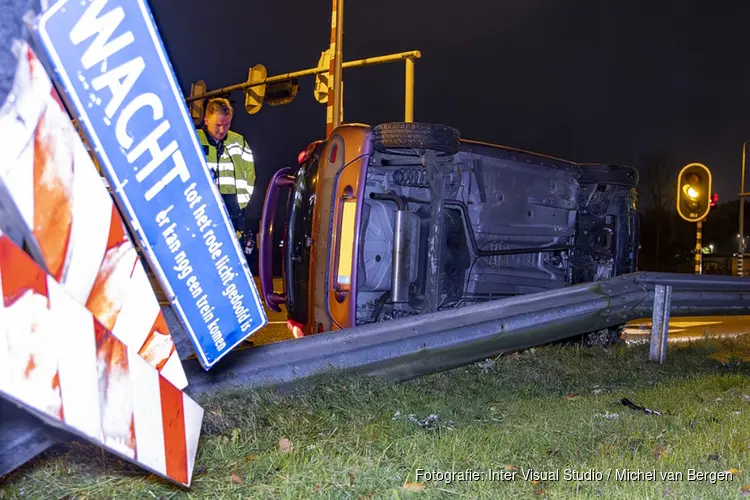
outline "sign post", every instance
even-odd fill
[[[93,147],[126,220],[139,239],[145,255],[188,334],[204,369],[208,370],[230,351],[268,323],[259,295],[222,200],[212,181],[189,113],[149,9],[145,0],[98,0],[87,2],[60,0],[40,16],[36,28],[39,44],[46,51],[47,63]]]

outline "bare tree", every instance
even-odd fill
[[[670,161],[667,155],[659,151],[649,151],[641,156],[640,167],[639,198],[652,215],[656,229],[655,242],[655,269],[660,270],[660,257],[665,234],[665,230],[671,235],[673,231],[669,222],[676,199],[676,184],[677,170]]]

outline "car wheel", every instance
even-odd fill
[[[455,155],[460,149],[460,136],[459,131],[451,127],[438,124],[395,122],[382,124],[374,127],[374,146],[376,150],[382,153],[401,155],[406,154],[413,154],[413,149],[429,149],[446,156]]]

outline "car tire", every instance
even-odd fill
[[[460,150],[460,136],[459,131],[446,125],[422,123],[392,122],[379,125],[374,127],[374,149],[382,153],[401,155],[407,154],[412,155],[414,149],[432,150],[442,155],[449,156],[454,155]]]

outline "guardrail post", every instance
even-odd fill
[[[650,360],[663,364],[666,358],[667,340],[669,325],[671,302],[672,286],[668,285],[660,285],[656,284],[655,289],[650,346]]]

